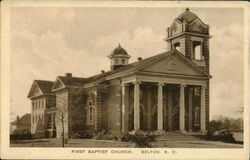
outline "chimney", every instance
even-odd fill
[[[106,72],[103,70],[101,70],[101,73],[104,74]]]
[[[17,123],[20,119],[19,116],[17,116]]]
[[[72,73],[65,73],[65,77],[72,77]]]
[[[138,61],[141,61],[142,59],[142,57],[138,57]]]

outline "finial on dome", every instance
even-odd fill
[[[189,11],[189,8],[186,8],[186,11]]]

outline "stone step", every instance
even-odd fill
[[[183,134],[179,132],[166,132],[161,135],[156,137],[156,140],[159,141],[201,141],[203,140],[198,137],[192,135],[184,134]]]

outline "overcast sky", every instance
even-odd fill
[[[31,111],[31,103],[27,96],[32,83],[34,79],[51,80],[55,80],[56,76],[63,75],[67,72],[71,72],[73,76],[86,77],[99,73],[103,70],[109,70],[110,66],[110,62],[107,56],[111,53],[114,48],[120,43],[122,47],[126,49],[131,56],[130,62],[135,61],[139,57],[146,58],[160,53],[166,50],[166,43],[164,39],[166,36],[166,28],[170,26],[174,19],[186,9],[184,8],[85,8],[81,7],[75,8],[11,8],[11,117],[12,121],[17,115],[22,115]],[[210,26],[210,34],[214,37],[210,39],[210,74],[214,77],[211,79],[210,104],[210,118],[219,115],[235,117],[241,116],[238,111],[243,107],[243,69],[244,13],[242,9],[233,8],[229,9],[217,8],[190,8],[190,10],[198,15],[202,21]]]

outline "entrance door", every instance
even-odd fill
[[[172,131],[179,130],[179,95],[178,88],[172,86],[167,89],[167,131]]]

